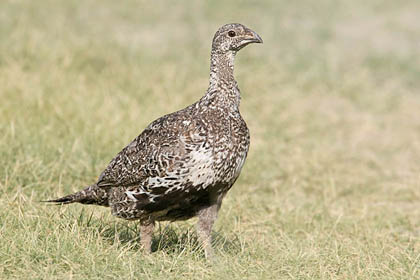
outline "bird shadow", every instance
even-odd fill
[[[180,226],[170,223],[166,224],[159,224],[157,232],[155,231],[152,247],[152,251],[164,251],[170,253],[175,253],[187,250],[188,251],[196,252],[204,256],[204,251],[200,242],[194,226]],[[212,246],[217,250],[222,250],[222,251],[236,254],[241,251],[241,244],[237,235],[233,239],[225,236],[217,231],[213,231],[212,236]]]
[[[128,249],[137,251],[141,249],[140,242],[141,237],[140,230],[140,226],[138,222],[115,221],[110,223],[105,217],[101,217],[97,218],[93,217],[93,211],[89,214],[82,210],[77,217],[70,214],[65,220],[70,221],[76,221],[79,227],[89,231],[97,232],[100,238],[111,245],[121,246]],[[189,251],[204,256],[204,251],[198,239],[195,227],[184,222],[178,223],[171,223],[163,222],[156,225],[152,242],[152,252],[164,252],[168,254],[176,254],[185,251]],[[223,253],[236,255],[243,251],[244,243],[240,239],[238,235],[228,237],[224,235],[219,231],[213,231],[212,236],[212,247]]]
[[[171,223],[159,223],[152,239],[152,252],[164,252],[168,254],[177,254],[184,251],[188,251],[202,255],[204,258],[204,251],[200,243],[194,226],[179,225],[175,225]],[[120,223],[113,225],[105,226],[105,228],[101,234],[102,238],[114,245],[117,244],[127,247],[133,250],[140,250],[140,241],[141,237],[140,232],[140,226],[136,224]],[[238,254],[242,249],[243,245],[238,237],[229,238],[216,231],[212,233],[212,244],[215,249],[231,254]]]

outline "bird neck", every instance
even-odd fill
[[[210,77],[210,83],[209,88],[215,88],[223,84],[227,84],[235,82],[233,73],[234,71],[234,66],[235,52],[231,51],[221,53],[213,50],[211,54]]]
[[[211,57],[210,74],[210,78],[209,87],[207,93],[205,97],[227,105],[233,107],[239,107],[240,95],[236,80],[234,78],[234,61],[236,52],[232,51],[224,52],[218,52],[212,49]]]

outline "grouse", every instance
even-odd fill
[[[207,258],[213,254],[211,243],[211,230],[224,197],[238,178],[246,158],[250,142],[249,130],[239,111],[240,99],[240,91],[233,75],[235,54],[249,43],[263,43],[261,37],[253,31],[241,24],[233,23],[222,26],[215,34],[212,43],[209,87],[204,96],[197,102],[181,110],[164,116],[154,121],[113,159],[99,177],[97,182],[78,192],[56,199],[46,201],[61,204],[77,203],[92,204],[110,207],[113,215],[128,220],[140,220],[141,247],[150,254],[153,230],[155,221],[172,221],[185,220],[198,215],[197,232]]]

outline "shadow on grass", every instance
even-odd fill
[[[132,250],[140,250],[140,226],[138,222],[134,222],[116,221],[111,223],[103,218],[98,219],[93,217],[93,213],[88,213],[83,209],[77,218],[72,215],[65,215],[65,219],[71,221],[77,220],[78,226],[84,231],[97,232],[98,236],[113,245],[118,244],[124,247],[128,247]],[[163,251],[169,254],[174,254],[184,251],[188,251],[201,254],[204,258],[204,252],[198,240],[195,227],[184,223],[168,223],[157,223],[155,228],[154,235],[152,242],[152,252]],[[244,245],[236,234],[233,238],[228,238],[221,233],[213,231],[212,236],[213,240],[212,244],[216,251],[221,251],[228,254],[237,254],[241,252]]]

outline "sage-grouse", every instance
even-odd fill
[[[212,44],[209,88],[204,96],[197,102],[179,111],[164,116],[154,121],[112,160],[100,176],[97,182],[78,192],[58,199],[47,201],[62,204],[74,203],[93,204],[110,207],[113,215],[128,220],[140,220],[141,245],[146,252],[150,252],[154,221],[167,221],[185,220],[198,215],[199,219],[197,226],[198,236],[203,245],[206,257],[212,254],[211,241],[211,230],[224,197],[238,177],[247,155],[249,144],[249,131],[239,112],[240,92],[233,75],[235,53],[250,43],[262,43],[260,36],[250,29],[240,24],[228,24],[223,26],[216,32]]]

